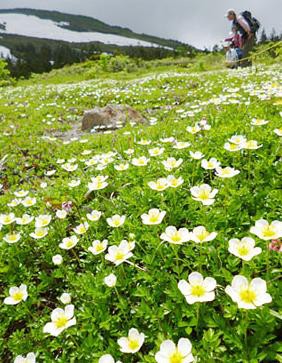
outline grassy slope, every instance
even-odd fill
[[[251,356],[253,362],[278,361],[278,349],[279,319],[270,312],[279,310],[279,255],[268,251],[266,242],[255,239],[264,252],[252,262],[243,264],[226,250],[228,238],[248,236],[250,227],[262,216],[269,221],[280,218],[281,208],[279,193],[279,157],[280,139],[272,130],[281,126],[280,106],[276,105],[277,83],[281,74],[281,65],[275,65],[271,70],[258,67],[256,71],[196,73],[183,72],[176,74],[176,67],[167,67],[165,72],[138,79],[142,74],[130,74],[131,79],[127,81],[112,74],[86,82],[59,85],[58,81],[76,82],[84,79],[83,73],[71,67],[45,78],[22,82],[15,88],[4,88],[0,98],[0,151],[0,159],[7,153],[8,159],[0,179],[5,191],[0,197],[2,211],[14,210],[18,216],[27,211],[21,206],[12,209],[5,205],[13,199],[12,192],[21,188],[29,190],[37,199],[37,205],[28,210],[30,214],[51,213],[53,218],[48,237],[37,241],[29,237],[34,225],[24,226],[21,242],[9,246],[1,239],[1,299],[7,296],[9,286],[26,283],[30,292],[27,301],[16,307],[1,305],[3,320],[1,326],[2,341],[1,360],[7,362],[17,355],[33,351],[37,352],[40,362],[81,362],[95,362],[106,351],[125,362],[135,362],[134,356],[126,357],[120,353],[116,342],[119,337],[126,335],[129,328],[135,327],[146,334],[146,341],[141,353],[141,362],[154,363],[153,355],[164,338],[171,338],[175,341],[184,335],[192,340],[194,352],[200,362],[247,362]],[[187,278],[188,272],[199,269],[207,276],[214,276],[220,286],[226,286],[237,273],[252,277],[258,276],[266,279],[274,303],[249,313],[250,327],[245,341],[246,318],[219,286],[215,302],[201,305],[200,322],[196,321],[197,307],[187,305],[176,286],[180,278]],[[55,131],[68,129],[74,120],[80,117],[85,109],[117,102],[129,104],[159,121],[155,126],[130,127],[110,135],[88,135],[85,144],[75,140],[67,145],[56,139],[42,140],[41,135],[52,135]],[[136,156],[148,155],[148,149],[160,145],[165,147],[164,156],[152,159],[149,166],[141,169],[132,166],[124,173],[117,172],[111,163],[105,170],[96,171],[94,167],[85,169],[82,154],[83,150],[92,150],[92,155],[113,150],[118,152],[114,164],[130,159],[123,151],[134,147]],[[116,244],[123,238],[127,238],[130,232],[135,232],[137,243],[132,261],[147,268],[149,272],[143,272],[128,265],[115,268],[101,256],[95,257],[86,252],[93,239],[109,238],[110,244]],[[191,228],[201,224],[219,233],[216,240],[203,246],[201,250],[191,242],[178,248],[180,267],[176,264],[172,245],[164,244],[157,250],[160,241],[159,236],[167,225]],[[80,261],[70,252],[60,250],[58,244],[82,219],[90,209],[99,209],[108,217],[114,213],[125,214],[129,217],[123,229],[113,230],[106,225],[104,215],[98,224],[92,224],[88,233],[80,238],[79,244],[75,249]],[[49,319],[49,314],[58,304],[58,296],[67,289],[72,295],[78,325],[54,339],[43,335],[42,328]],[[170,173],[184,177],[184,186],[160,194],[149,189],[147,182],[169,174],[159,161],[169,156],[184,159],[183,167]],[[230,165],[241,171],[234,179],[222,180],[200,167],[200,162],[190,159],[189,150],[203,152],[206,158],[215,157],[225,166]],[[205,181],[220,190],[215,203],[211,208],[204,208],[191,199],[189,188]],[[233,153],[224,150],[223,145],[233,134],[242,134],[263,144],[262,149]],[[142,225],[140,215],[154,206],[168,211],[163,225],[150,228]],[[109,175],[109,187],[93,195],[93,199],[84,199],[90,177],[100,173]],[[54,211],[66,200],[72,200],[77,206],[65,221],[55,222]],[[211,130],[195,135],[188,134],[186,127],[204,118],[212,125]],[[78,171],[69,174],[56,163],[57,158],[77,158]],[[117,274],[119,298],[102,283],[104,276],[113,271]],[[167,144],[161,144],[160,138],[171,137],[192,143],[188,149],[178,150]],[[65,263],[56,269],[50,259],[56,253],[63,253]],[[269,124],[259,127],[250,127],[252,117],[270,120]],[[269,95],[269,99],[261,100],[250,94],[253,89]],[[79,188],[70,189],[66,182],[78,178],[82,179]],[[142,138],[151,140],[152,144],[147,147],[136,144]],[[54,176],[48,177],[43,173],[54,168],[58,171]],[[191,116],[181,117],[181,110],[193,112]],[[43,180],[49,184],[45,190],[38,187]],[[0,233],[2,237],[7,231],[5,226]]]

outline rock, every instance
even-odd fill
[[[127,122],[138,123],[143,123],[147,121],[142,115],[142,114],[134,109],[127,105],[108,105],[103,108],[95,107],[94,109],[85,111],[82,121],[81,130],[104,129],[117,129],[123,127]]]

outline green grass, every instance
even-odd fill
[[[0,233],[1,322],[0,361],[12,363],[17,355],[35,351],[38,362],[97,362],[102,355],[108,353],[124,363],[137,362],[155,363],[154,356],[166,338],[176,342],[182,337],[190,339],[197,362],[282,362],[280,341],[282,308],[280,294],[281,257],[279,252],[268,249],[269,242],[251,233],[250,228],[263,218],[270,222],[281,219],[281,139],[273,130],[281,128],[281,65],[258,66],[253,70],[196,72],[172,65],[125,74],[99,74],[93,79],[88,79],[90,65],[69,68],[1,89],[0,104],[0,161],[0,185],[0,214],[13,213],[19,218],[24,212],[36,217],[43,214],[52,216],[47,235],[39,240],[29,236],[35,229],[34,221],[24,226],[14,223],[2,226]],[[87,109],[109,103],[129,104],[154,121],[155,125],[129,126],[110,134],[90,134],[67,143],[53,137],[56,132],[69,130]],[[225,291],[233,277],[241,274],[250,279],[258,277],[264,279],[273,301],[253,310],[240,309]],[[217,282],[215,300],[189,305],[177,287],[180,280],[186,280],[192,271],[201,272],[204,277],[213,277]],[[77,323],[56,337],[43,333],[43,326],[49,322],[52,310],[65,305],[58,299],[64,291],[70,293]],[[169,225],[191,230],[200,225],[218,233],[214,240],[200,244],[191,241],[178,245],[162,243],[160,236]],[[117,266],[105,259],[106,251],[96,256],[87,250],[93,241],[108,239],[109,246],[118,245],[122,239],[135,240],[133,255],[129,260],[134,266],[125,262]],[[228,251],[229,239],[252,237],[262,252],[249,261],[243,261]],[[200,160],[191,159],[190,151],[202,151],[206,160],[215,157],[225,167],[230,166],[241,172],[237,176],[225,179],[216,176],[213,170],[204,170]],[[63,238],[76,234],[72,229],[87,220],[86,216],[92,209],[103,212],[99,222],[88,221],[89,228],[73,249],[63,250],[59,246]],[[130,328],[136,328],[146,336],[144,344],[137,354],[121,353],[117,340],[127,335]],[[190,188],[204,183],[219,190],[213,205],[205,206],[192,198]],[[243,135],[249,140],[256,140],[261,147],[255,150],[226,151],[224,144],[234,135]],[[169,188],[162,192],[152,190],[147,183],[170,174],[183,178],[183,184],[176,188]],[[3,303],[11,286],[27,285],[28,298],[14,306]],[[167,212],[162,223],[154,226],[143,225],[141,216],[153,207]],[[29,195],[36,198],[36,205],[27,208],[22,205],[9,206],[17,190],[29,190]],[[98,175],[108,176],[106,188],[88,194],[88,182]],[[212,129],[192,134],[185,129],[205,118]],[[105,220],[115,214],[126,215],[125,224],[118,228],[111,228]],[[182,165],[171,171],[166,170],[161,162],[169,157],[182,158]],[[64,219],[58,219],[56,213],[67,200],[74,206]],[[161,140],[168,137],[191,143],[188,148],[178,149],[171,143],[165,143]],[[85,165],[86,161],[101,153],[105,168]],[[13,230],[21,234],[20,240],[12,245],[2,239]],[[132,158],[145,156],[151,160],[146,167],[132,166]],[[102,280],[112,272],[117,276],[116,288],[107,287]],[[63,169],[60,158],[78,167],[70,173]],[[264,126],[251,126],[252,118],[269,120]],[[114,166],[126,161],[130,166],[125,172],[117,171]],[[51,258],[57,254],[63,255],[63,264],[55,266]],[[149,150],[156,147],[165,149],[160,156],[151,156]],[[67,185],[73,179],[81,181],[79,186],[72,188]],[[151,141],[150,145],[139,145],[141,139]],[[125,153],[127,149],[134,149],[133,157]],[[57,170],[51,177],[45,173]],[[115,153],[106,159],[105,153]]]

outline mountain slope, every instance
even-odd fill
[[[71,39],[66,39],[66,32],[71,30],[70,37],[75,36],[75,42],[84,41],[99,41],[110,44],[114,44],[126,46],[126,45],[157,46],[176,48],[184,44],[174,40],[169,40],[149,35],[136,33],[127,28],[109,25],[94,18],[86,16],[69,14],[53,11],[30,9],[21,9],[0,9],[0,32],[16,34],[20,35],[37,37],[35,28],[43,24],[45,26],[46,36],[39,35],[40,38],[46,38],[50,37],[54,40],[55,25],[59,34],[57,40],[72,41]],[[27,28],[23,26],[19,29],[20,21],[28,20],[31,25]],[[100,39],[96,38],[91,39],[90,32],[100,33]],[[13,26],[18,25],[15,31],[9,31],[10,24],[13,20]],[[51,23],[45,23],[52,20],[53,28],[50,30]],[[88,32],[88,38],[81,40]],[[123,43],[121,43],[121,39],[112,36],[122,37]],[[127,38],[128,41],[124,43],[124,38]],[[111,33],[112,37],[108,37]],[[37,18],[37,23],[34,22]],[[27,15],[29,18],[25,18]],[[135,41],[129,41],[130,39]]]

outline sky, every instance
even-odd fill
[[[246,10],[251,10],[254,16],[258,18],[268,33],[270,33],[273,27],[280,33],[282,30],[282,23],[281,19],[282,9],[282,0],[79,0],[0,0],[0,9],[20,7],[54,10],[75,14],[92,16],[109,24],[128,27],[136,32],[149,34],[172,39],[176,39],[193,45],[200,48],[213,46],[227,36],[230,30],[230,24],[224,16],[227,9],[232,8],[239,12]]]

